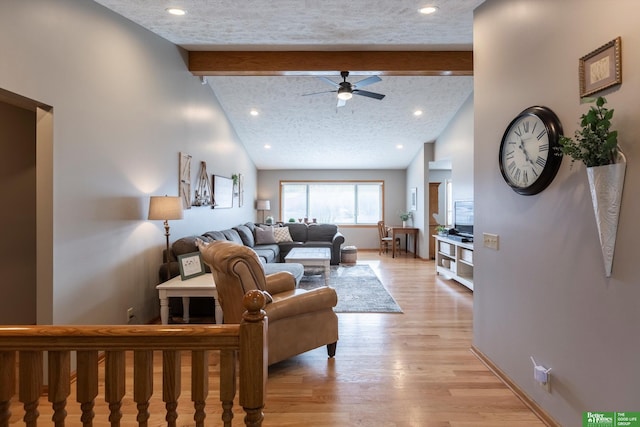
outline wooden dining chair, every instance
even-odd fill
[[[390,243],[397,245],[397,249],[400,250],[400,238],[396,238],[393,243],[393,237],[388,235],[388,231],[383,220],[378,222],[379,242],[379,255],[381,255],[383,251],[386,253],[388,253]]]

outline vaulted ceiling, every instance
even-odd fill
[[[485,0],[436,0],[425,3],[415,0],[354,0],[347,2],[335,0],[312,1],[288,0],[261,2],[246,0],[159,0],[95,0],[103,5],[191,52],[189,68],[196,76],[205,76],[243,144],[259,169],[394,169],[407,167],[421,146],[436,139],[473,90],[472,65],[472,10]],[[365,86],[362,90],[384,94],[383,100],[357,95],[338,108],[335,87],[320,76],[339,83],[341,70],[351,71],[347,81],[353,84],[372,75],[380,75],[381,81]],[[437,12],[428,16],[417,10],[428,5],[438,6]],[[166,10],[172,7],[185,9],[185,16],[171,16]]]

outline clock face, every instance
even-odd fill
[[[562,157],[557,155],[553,147],[558,146],[559,136],[562,132],[559,120],[551,110],[545,107],[532,107],[523,111],[510,123],[505,132],[500,146],[499,159],[500,169],[504,179],[511,188],[519,194],[528,195],[537,194],[549,185],[555,176],[561,163]]]

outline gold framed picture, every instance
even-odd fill
[[[596,93],[615,85],[621,84],[622,80],[621,65],[621,38],[618,37],[579,59],[580,98],[588,96]]]

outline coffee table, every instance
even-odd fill
[[[198,276],[183,281],[180,276],[176,276],[168,281],[156,286],[159,292],[161,321],[163,325],[168,324],[169,313],[168,300],[169,297],[182,297],[183,313],[183,319],[187,324],[189,321],[189,307],[190,297],[214,297],[215,324],[222,324],[222,309],[218,301],[218,294],[211,272],[203,275]]]
[[[329,248],[294,248],[285,256],[285,262],[290,263],[301,263],[305,268],[310,267],[322,267],[324,272],[325,285],[329,287],[331,253]]]

